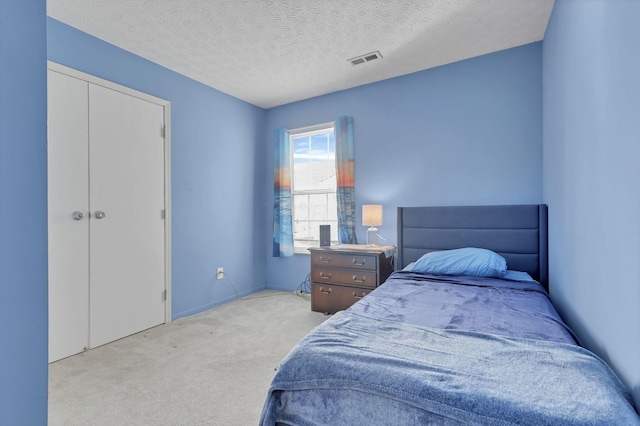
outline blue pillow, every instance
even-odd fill
[[[506,273],[507,266],[504,258],[495,252],[485,249],[468,247],[470,248],[465,248],[432,252],[426,254],[416,261],[412,271],[437,275],[465,275],[485,277],[503,277]]]
[[[412,271],[414,266],[416,262],[410,262],[406,267],[401,270],[403,271]]]
[[[512,270],[508,270],[503,278],[508,280],[519,281],[531,281],[535,282],[535,280],[526,272]]]

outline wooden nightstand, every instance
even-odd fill
[[[395,254],[395,246],[387,245],[358,245],[342,244],[329,247],[318,247],[310,248],[311,256],[311,309],[318,312],[333,313],[347,308],[385,281],[393,270],[393,258]]]

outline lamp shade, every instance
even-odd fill
[[[381,226],[383,223],[383,205],[362,205],[362,221],[363,226]]]

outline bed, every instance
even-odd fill
[[[345,311],[338,312],[303,338],[279,365],[268,392],[260,421],[261,425],[418,425],[431,424],[454,425],[469,424],[492,425],[640,425],[629,393],[609,367],[599,358],[582,347],[572,332],[562,321],[548,298],[547,237],[547,207],[543,205],[510,205],[506,206],[423,207],[398,208],[398,247],[395,271],[386,282]]]

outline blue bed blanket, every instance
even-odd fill
[[[387,281],[349,309],[351,312],[374,318],[379,318],[435,328],[458,330],[475,331],[511,337],[520,337],[574,344],[578,340],[560,318],[543,287],[535,281],[516,281],[493,278],[465,276],[436,276],[409,272],[397,271],[392,274]]]
[[[364,424],[368,426],[398,424],[564,425],[640,425],[628,393],[607,365],[589,351],[574,345],[530,339],[512,338],[469,331],[436,329],[393,321],[375,319],[344,310],[336,314],[305,337],[282,362],[272,383],[262,414],[261,425],[289,424],[308,425]]]

